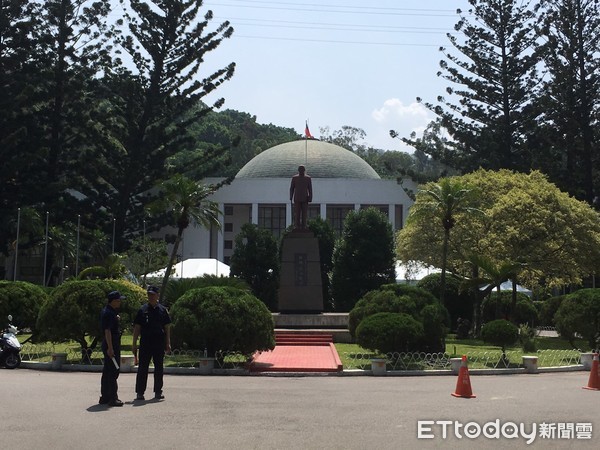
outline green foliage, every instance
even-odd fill
[[[448,311],[450,318],[451,329],[456,329],[459,318],[471,321],[473,314],[474,296],[472,290],[461,290],[461,279],[453,275],[448,275],[445,280],[445,284],[444,305]],[[441,293],[441,274],[437,273],[432,273],[417,282],[417,287],[424,289],[431,293],[437,298],[442,298]]]
[[[235,239],[235,248],[230,261],[230,275],[244,280],[250,287],[254,295],[265,303],[271,311],[275,311],[277,306],[277,292],[279,285],[280,266],[277,243],[272,233],[253,224],[244,224]]]
[[[554,317],[557,330],[561,336],[573,344],[577,333],[587,341],[590,348],[597,348],[600,344],[600,289],[593,289],[582,289],[565,296]]]
[[[9,314],[13,316],[13,324],[18,328],[30,328],[34,332],[39,311],[44,303],[48,300],[48,296],[44,290],[37,285],[25,282],[0,281],[0,324],[4,324],[7,320]]]
[[[533,171],[528,174],[510,172],[506,170],[492,171],[479,170],[459,178],[478,192],[475,208],[485,212],[484,216],[463,213],[457,214],[448,249],[448,264],[453,273],[472,276],[472,266],[465,263],[470,254],[484,255],[497,265],[505,261],[519,261],[523,266],[518,278],[520,283],[532,289],[542,285],[553,287],[580,283],[583,277],[594,273],[600,259],[600,218],[597,212],[584,203],[576,200],[561,192],[539,172]],[[438,267],[442,263],[440,248],[444,237],[440,226],[425,218],[414,218],[397,235],[397,256],[402,261],[415,260]]]
[[[36,327],[39,333],[38,340],[42,341],[63,342],[73,340],[79,343],[82,349],[94,348],[97,342],[103,338],[100,325],[100,316],[102,308],[107,304],[107,294],[116,289],[127,298],[122,300],[119,314],[121,318],[121,327],[125,329],[130,328],[137,310],[145,302],[146,294],[142,288],[130,282],[122,280],[79,280],[66,282],[54,289],[50,297],[40,310]],[[91,343],[87,341],[91,338]]]
[[[121,257],[115,253],[111,255],[107,256],[102,265],[89,267],[82,270],[77,277],[79,280],[92,279],[116,279],[125,277],[127,273],[127,269],[121,261]]]
[[[540,325],[545,326],[555,326],[555,315],[563,301],[566,296],[555,296],[557,297],[552,297],[543,301],[539,313],[539,317]]]
[[[519,339],[519,329],[515,325],[508,321],[503,319],[499,319],[484,324],[481,330],[481,339],[485,342],[501,347],[503,352],[505,352],[506,347],[513,345]]]
[[[273,322],[271,314],[263,303],[247,291],[229,287],[207,287],[191,290],[178,299],[171,309],[173,323],[172,336],[175,345],[186,345],[190,348],[202,350],[206,349],[209,355],[213,356],[217,350],[234,351],[249,355],[256,351],[270,350],[275,347]]]
[[[309,221],[307,225],[310,231],[312,231],[318,240],[321,271],[321,277],[323,296],[324,307],[325,311],[331,311],[334,309],[331,294],[329,275],[333,267],[333,254],[335,242],[335,234],[330,224],[321,218],[317,218]]]
[[[408,314],[400,313],[381,312],[367,317],[358,326],[356,332],[356,339],[358,344],[362,347],[371,350],[383,353],[387,353],[403,351],[416,351],[418,342],[423,338],[424,334],[423,325]]]
[[[499,293],[494,290],[482,303],[482,316],[483,322],[488,322],[497,319],[497,314],[500,314],[500,317],[511,321],[516,324],[527,324],[531,326],[537,325],[538,321],[538,312],[530,298],[522,292],[517,292],[517,301],[515,310],[513,312],[512,303],[512,291],[502,291]]]
[[[424,331],[424,335],[415,342],[420,351],[444,351],[443,341],[446,335],[449,318],[447,311],[432,294],[423,289],[403,284],[384,285],[379,289],[368,293],[356,303],[349,315],[349,329],[352,336],[358,338],[358,329],[363,322],[367,318],[379,313],[396,313],[408,315],[419,323]]]
[[[246,282],[237,278],[212,275],[203,275],[205,276],[194,278],[170,279],[166,288],[164,304],[173,305],[181,297],[190,290],[208,287],[222,287],[226,286],[242,290],[250,290]]]
[[[521,345],[524,352],[533,352],[537,351],[536,332],[535,328],[531,327],[526,324],[519,325],[519,341]]]
[[[147,273],[153,272],[165,267],[168,263],[169,259],[167,251],[167,243],[162,239],[153,239],[148,236],[134,239],[126,253],[123,262],[128,269],[142,284],[146,284],[145,279]]]
[[[331,277],[331,289],[336,311],[350,311],[361,297],[371,290],[377,289],[381,285],[395,281],[394,236],[390,225],[384,214],[374,208],[369,208],[358,212],[352,211],[347,215],[342,236],[337,242],[334,250],[333,261],[333,269]]]

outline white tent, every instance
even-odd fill
[[[412,261],[404,262],[396,261],[396,282],[399,283],[413,284],[422,279],[429,274],[441,272],[441,269],[436,268],[417,261]]]
[[[218,260],[213,258],[189,258],[175,264],[171,273],[171,278],[193,278],[200,277],[204,275],[229,276],[230,272],[230,267]],[[160,278],[164,277],[167,268],[164,268],[152,273],[146,275],[149,278]]]
[[[500,289],[502,291],[512,291],[513,287],[513,281],[509,280],[502,283],[501,282]],[[532,291],[518,284],[517,283],[516,288],[517,292],[521,292],[525,294],[526,295],[531,297],[532,293]],[[482,290],[486,289],[489,285],[486,285],[481,287],[478,289]],[[497,291],[497,288],[494,288],[494,291]]]

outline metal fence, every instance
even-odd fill
[[[429,353],[417,352],[413,353],[395,352],[384,355],[368,352],[362,353],[342,352],[340,356],[345,370],[371,370],[371,359],[386,359],[387,370],[394,371],[421,370],[451,370],[451,358],[456,358],[462,356],[448,353]],[[500,350],[496,351],[473,352],[467,353],[469,368],[478,369],[518,368],[523,367],[522,362],[523,352],[517,351],[508,351],[504,354]],[[581,352],[577,350],[541,350],[527,355],[538,356],[538,367],[554,367],[578,365],[581,360]],[[196,350],[176,349],[169,354],[165,356],[165,367],[196,368],[200,366],[200,360],[204,355],[203,351]],[[21,354],[23,361],[52,362],[53,354],[58,353],[54,344],[34,344],[28,343],[22,346]],[[215,356],[215,369],[242,369],[247,368],[252,356],[237,352],[219,351]],[[85,352],[71,348],[61,353],[66,353],[66,364],[102,365],[103,361],[103,355],[99,348]]]

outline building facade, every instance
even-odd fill
[[[291,177],[296,174],[299,165],[305,165],[307,175],[311,175],[313,188],[313,200],[309,207],[308,218],[320,217],[328,221],[338,235],[342,233],[345,216],[351,211],[375,206],[386,215],[394,230],[401,229],[413,202],[407,194],[405,188],[415,191],[416,187],[411,180],[404,180],[401,185],[398,181],[381,179],[374,169],[357,155],[339,146],[315,140],[299,140],[275,146],[257,155],[240,170],[231,184],[223,187],[211,196],[210,200],[216,202],[223,213],[221,220],[221,230],[189,227],[185,232],[180,255],[181,259],[211,257],[228,264],[234,249],[235,238],[245,223],[252,223],[269,230],[277,237],[292,223],[292,205],[289,199]],[[204,183],[218,183],[220,179],[208,178]]]

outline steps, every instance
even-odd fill
[[[314,332],[304,333],[292,332],[294,333],[276,331],[275,335],[276,345],[273,351],[257,353],[254,357],[250,367],[252,372],[339,372],[344,370],[333,341],[333,335],[329,333],[320,333]]]
[[[276,345],[328,345],[333,343],[333,334],[317,333],[295,333],[276,331],[275,334],[275,339]]]

